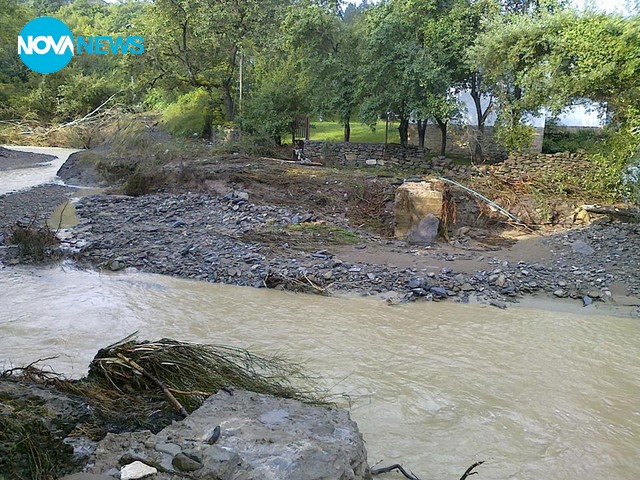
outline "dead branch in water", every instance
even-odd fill
[[[420,480],[413,472],[409,473],[399,464],[395,464],[390,466],[381,468],[371,469],[371,475],[374,476],[390,472],[394,470],[398,470],[409,480]],[[473,471],[473,470],[484,463],[484,461],[478,461],[471,465],[464,473],[459,480],[466,480],[468,476],[474,475],[479,473]]]
[[[478,461],[469,467],[465,472],[460,479],[461,480],[465,480],[468,476],[473,475],[479,473],[477,472],[473,472],[474,469],[484,463],[484,461]]]
[[[407,473],[407,471],[399,464],[395,464],[390,466],[376,469],[371,469],[371,475],[379,475],[384,473],[388,473],[394,470],[400,471],[407,479],[412,480],[421,480],[411,473]]]

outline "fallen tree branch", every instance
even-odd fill
[[[470,466],[465,472],[460,479],[461,480],[465,480],[468,476],[473,475],[479,473],[477,472],[473,472],[474,469],[484,463],[484,461],[478,461]]]
[[[154,376],[147,372],[147,371],[134,361],[126,357],[122,353],[117,353],[117,357],[123,361],[141,374],[145,376],[158,385],[163,391],[166,397],[183,416],[186,417],[189,415],[185,408],[181,405],[175,397],[163,383],[158,379]]]
[[[479,193],[472,189],[452,180],[445,177],[440,177],[435,180],[440,180],[446,182],[455,186],[480,199],[496,210],[500,213],[518,224],[526,226],[526,224],[518,217],[512,214],[506,210],[496,203]]]
[[[56,128],[62,129],[82,122],[89,119],[102,109],[105,105],[111,101],[116,96],[123,92],[123,89],[111,95],[106,101],[105,101],[100,105],[92,111],[79,119],[74,120],[70,122],[60,125]]]
[[[624,218],[636,218],[640,216],[640,210],[636,208],[623,208],[612,206],[590,205],[582,205],[581,209],[591,213],[603,214],[615,217]]]
[[[379,475],[384,473],[388,473],[394,470],[400,471],[407,479],[412,480],[421,480],[411,473],[409,473],[399,464],[395,464],[390,466],[376,469],[371,469],[371,475]]]
[[[398,470],[409,480],[420,480],[413,472],[409,473],[399,464],[395,464],[390,466],[381,468],[372,468],[370,471],[371,475],[374,476],[390,472],[394,470]],[[473,470],[484,463],[484,461],[478,461],[473,464],[465,471],[460,480],[466,480],[469,476],[474,475],[479,473],[473,471]]]

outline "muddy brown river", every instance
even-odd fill
[[[479,469],[478,479],[612,479],[637,479],[640,475],[640,321],[630,318],[515,307],[506,310],[442,303],[421,302],[392,306],[371,298],[331,298],[203,283],[133,272],[112,274],[79,271],[67,264],[48,268],[0,267],[0,368],[26,364],[41,357],[59,356],[45,362],[51,369],[75,377],[83,376],[96,350],[139,330],[140,339],[170,337],[179,340],[228,344],[267,354],[276,352],[304,362],[310,371],[318,373],[332,393],[349,395],[351,412],[366,440],[370,463],[401,463],[424,480],[457,479],[474,460],[487,460]],[[384,478],[403,478],[392,473]]]
[[[145,274],[106,274],[78,271],[66,266],[43,269],[20,268],[0,269],[0,358],[5,368],[53,355],[60,357],[46,362],[53,370],[77,377],[83,375],[96,350],[137,330],[141,339],[167,338],[234,345],[265,353],[278,352],[305,362],[309,370],[319,373],[332,392],[350,395],[352,413],[367,441],[370,461],[401,462],[423,479],[456,479],[475,459],[487,460],[478,478],[559,479],[591,478],[634,479],[640,474],[640,322],[631,319],[518,308],[502,310],[430,302],[389,307],[378,300],[361,298],[330,298],[202,283]]]

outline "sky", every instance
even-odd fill
[[[616,13],[625,13],[626,9],[625,4],[625,0],[573,0],[572,4],[573,3],[577,8],[582,9],[585,7],[585,3],[592,6],[610,13],[618,12]]]

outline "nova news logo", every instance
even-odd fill
[[[23,63],[30,69],[38,73],[47,74],[57,72],[66,66],[74,55],[87,54],[91,55],[126,54],[144,54],[144,38],[140,36],[115,37],[111,36],[91,36],[85,37],[79,36],[74,40],[73,34],[64,22],[52,17],[39,17],[25,24],[18,37],[18,53]]]

